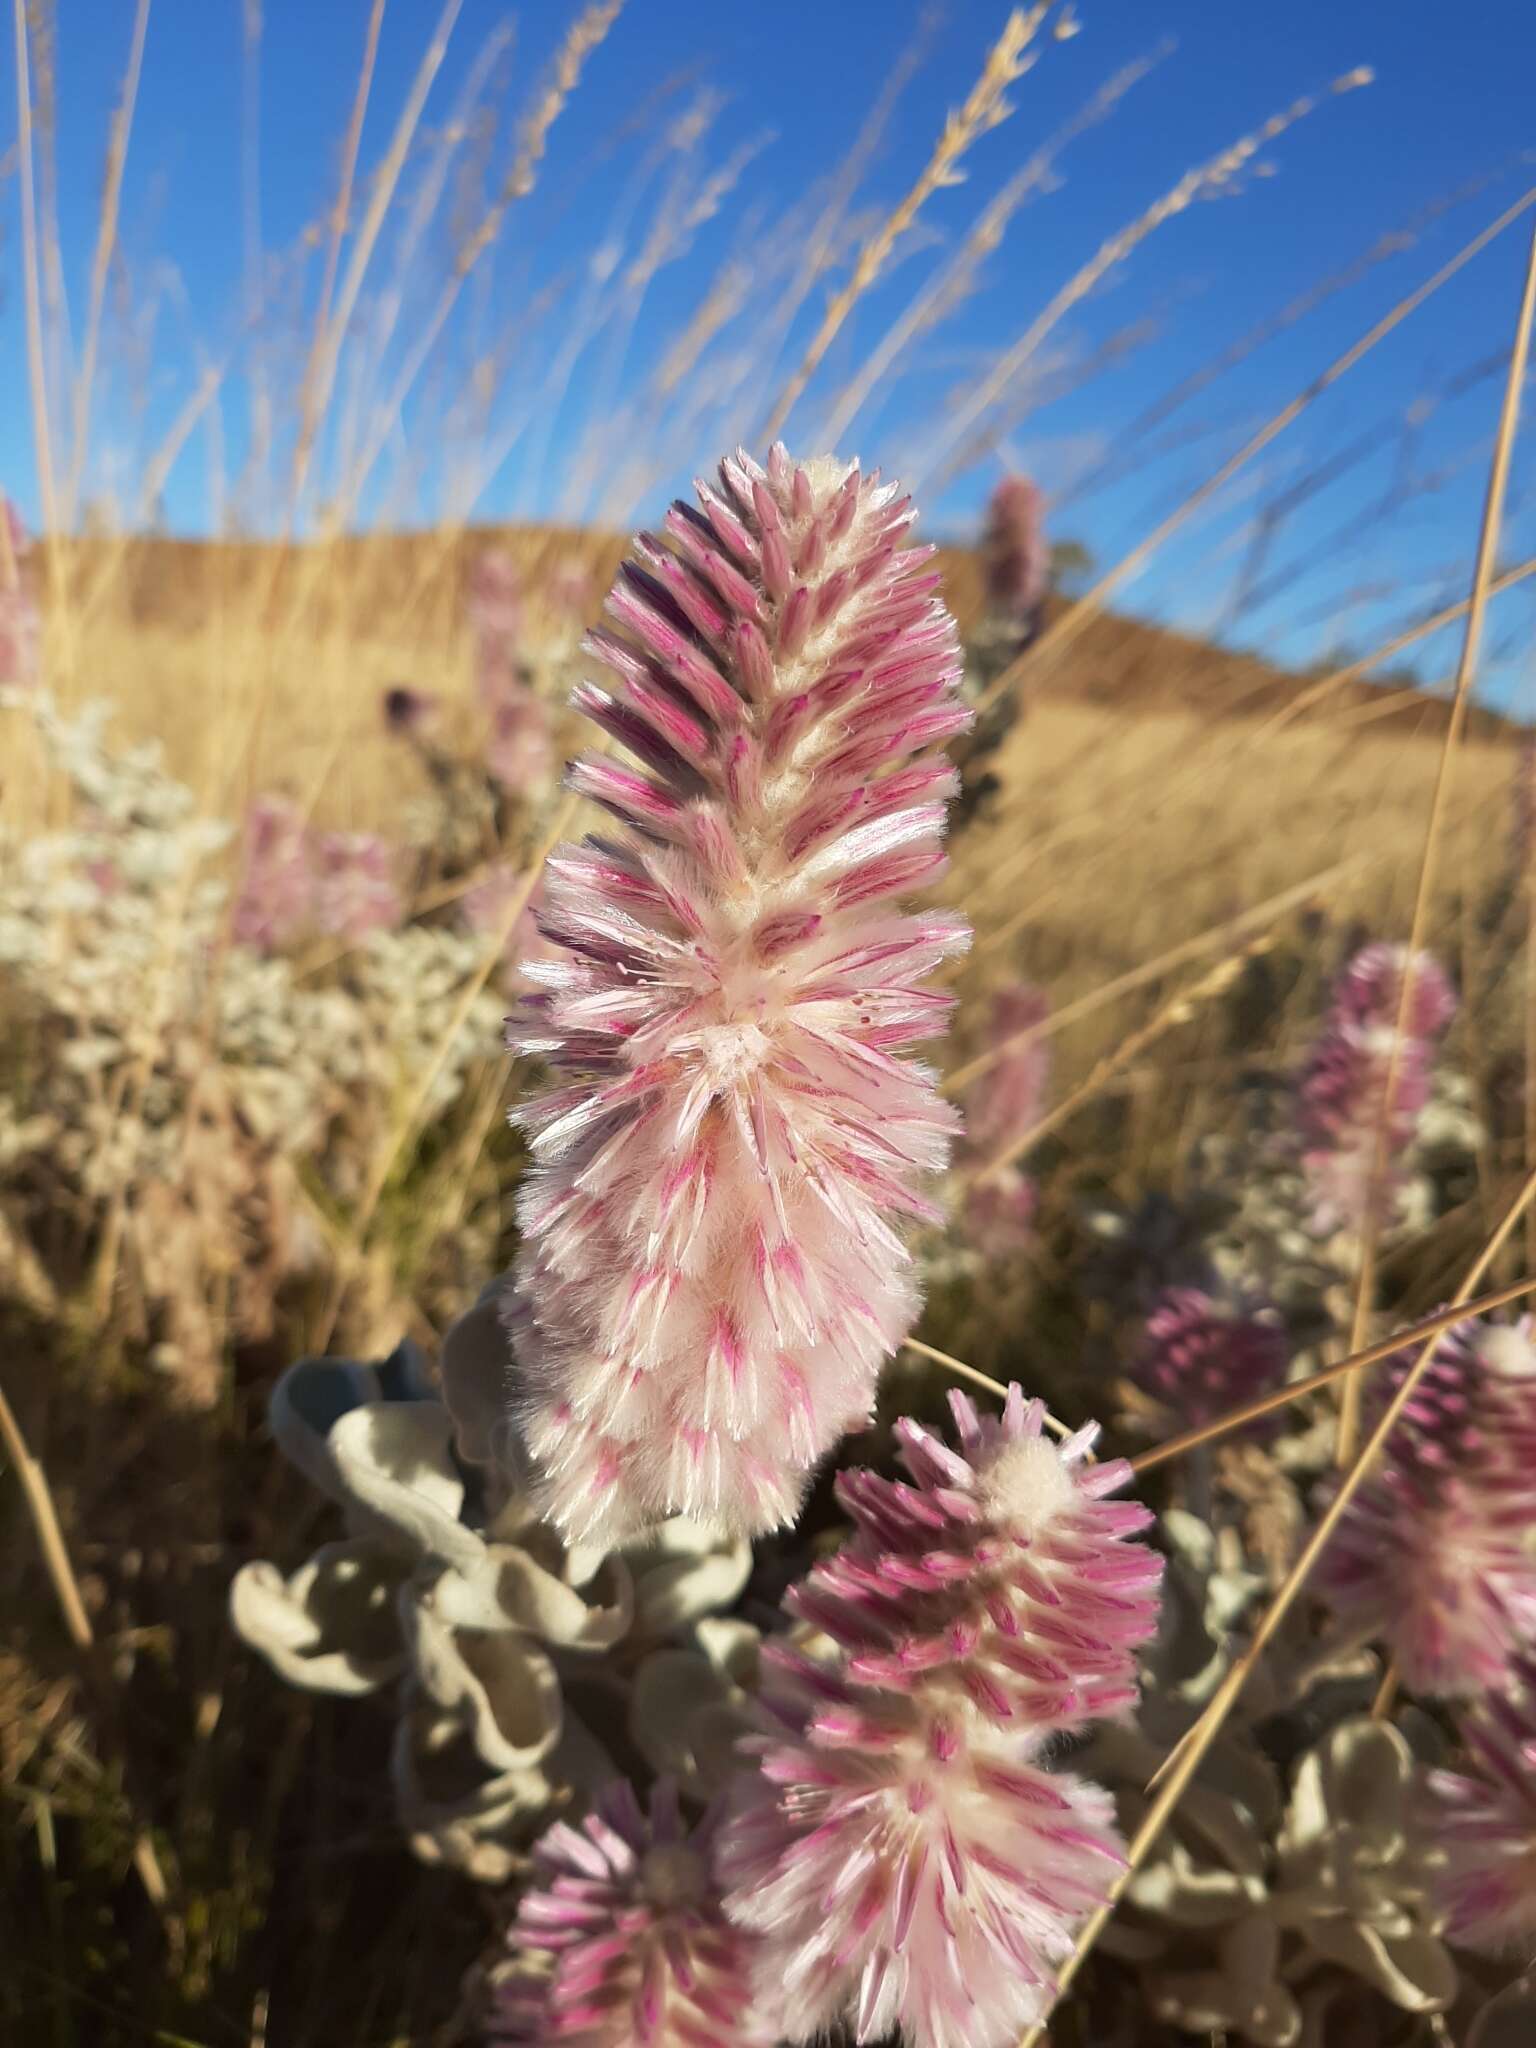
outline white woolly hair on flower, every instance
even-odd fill
[[[935,1215],[918,1184],[944,1166],[957,1118],[906,1049],[942,1027],[950,1002],[922,982],[969,938],[962,920],[938,913],[901,914],[891,900],[935,877],[953,774],[939,750],[968,720],[956,697],[962,657],[926,549],[901,545],[914,511],[899,490],[826,457],[798,466],[777,446],[764,469],[738,453],[623,564],[588,649],[611,669],[612,685],[582,684],[574,701],[639,764],[589,756],[572,769],[572,785],[618,818],[617,833],[559,849],[548,863],[539,925],[560,956],[524,970],[539,990],[509,1026],[509,1043],[553,1068],[552,1085],[514,1112],[534,1152],[520,1199],[518,1414],[543,1481],[542,1505],[568,1537],[600,1541],[678,1511],[757,1533],[793,1519],[807,1476],[843,1432],[868,1419],[880,1367],[914,1320],[919,1297],[899,1224]]]

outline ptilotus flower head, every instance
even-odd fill
[[[766,2006],[750,1992],[752,1938],[724,1918],[715,1866],[719,1815],[711,1814],[690,1831],[679,1814],[675,1786],[660,1780],[644,1813],[628,1783],[606,1791],[579,1829],[559,1822],[534,1846],[535,1882],[521,1901],[511,1937],[524,1962],[500,1987],[489,2031],[492,2042],[580,2048],[770,2048],[778,2036]]]
[[[0,634],[0,686],[27,687],[36,682],[39,671],[41,624],[30,574],[31,541],[19,514],[9,500],[0,495]]]
[[[950,1006],[923,979],[969,935],[953,916],[899,914],[891,899],[935,877],[953,775],[938,749],[967,719],[954,697],[960,666],[955,630],[923,551],[901,546],[913,509],[897,491],[827,458],[799,466],[777,448],[765,469],[738,455],[624,565],[588,647],[613,671],[612,689],[583,684],[575,701],[634,758],[580,761],[572,784],[619,820],[618,834],[560,850],[548,863],[542,930],[568,957],[527,971],[546,993],[513,1022],[508,1041],[557,1070],[550,1091],[518,1111],[535,1157],[518,1202],[524,1238],[516,1284],[533,1326],[518,1352],[526,1435],[545,1476],[545,1506],[569,1536],[595,1537],[681,1510],[757,1532],[793,1518],[807,1475],[842,1433],[868,1418],[880,1366],[911,1324],[919,1301],[900,1221],[938,1218],[917,1184],[943,1166],[956,1118],[906,1049],[939,1029]]]
[[[1343,1622],[1390,1645],[1407,1686],[1426,1693],[1461,1697],[1501,1686],[1512,1657],[1536,1627],[1536,1563],[1527,1538],[1536,1521],[1536,1349],[1529,1320],[1514,1328],[1472,1321],[1439,1338],[1430,1365],[1374,1469],[1353,1498],[1319,1566],[1318,1585]],[[1412,1356],[1404,1354],[1378,1369],[1367,1412],[1378,1415],[1408,1371]]]
[[[232,933],[237,942],[261,951],[272,951],[288,943],[310,924],[314,914],[317,877],[306,819],[300,807],[285,796],[269,795],[255,799],[249,807],[241,853],[242,865],[232,912]]]
[[[1460,1730],[1470,1770],[1436,1770],[1428,1776],[1424,1819],[1441,1859],[1436,1898],[1445,1916],[1444,1933],[1451,1942],[1494,1953],[1517,1949],[1528,1956],[1536,1950],[1536,1658],[1526,1655],[1513,1664],[1507,1689],[1484,1698],[1463,1720]]]
[[[1415,955],[1405,1032],[1399,1038],[1397,1016],[1408,955],[1400,946],[1370,945],[1358,952],[1338,979],[1326,1022],[1303,1068],[1297,1090],[1296,1119],[1304,1166],[1316,1191],[1320,1225],[1358,1229],[1386,1213],[1400,1177],[1402,1156],[1413,1138],[1430,1093],[1435,1042],[1455,1012],[1455,998],[1444,975],[1428,954]]]
[[[1086,1463],[1099,1429],[1093,1424],[1058,1445],[1043,1433],[1044,1404],[1026,1401],[1015,1384],[1000,1417],[980,1415],[966,1394],[950,1393],[959,1446],[953,1450],[917,1422],[904,1418],[894,1425],[908,1481],[892,1481],[860,1467],[838,1475],[836,1496],[854,1525],[854,1538],[789,1596],[789,1609],[842,1646],[849,1678],[874,1692],[904,1693],[922,1672],[927,1700],[936,1711],[945,1689],[987,1718],[1040,1731],[1103,1716],[1135,1703],[1135,1655],[1156,1629],[1161,1558],[1134,1540],[1154,1519],[1142,1503],[1110,1499],[1132,1476],[1125,1461]]]
[[[315,846],[315,921],[320,932],[353,944],[374,931],[395,929],[403,918],[403,904],[393,872],[393,856],[387,844],[376,835],[364,833],[329,833],[320,835]]]
[[[1166,1415],[1172,1428],[1198,1427],[1277,1387],[1285,1376],[1289,1350],[1286,1332],[1279,1322],[1246,1305],[1220,1299],[1196,1287],[1169,1287],[1163,1291],[1146,1319],[1142,1344],[1130,1368],[1133,1381]]]
[[[1131,1538],[1151,1519],[1138,1505],[1108,1501],[1128,1468],[1086,1465],[1092,1429],[1056,1447],[1042,1435],[1043,1409],[1012,1387],[1002,1418],[982,1420],[964,1396],[954,1400],[960,1447],[952,1450],[913,1422],[899,1425],[911,1485],[848,1472],[838,1486],[856,1531],[840,1556],[815,1570],[787,1604],[827,1647],[816,1656],[771,1647],[762,1700],[773,1730],[753,1742],[761,1769],[743,1782],[724,1857],[731,1916],[759,1936],[758,1978],[783,1999],[786,2038],[802,2041],[846,2018],[864,2042],[897,2027],[920,2048],[1000,2048],[1049,2010],[1057,1965],[1086,1917],[1104,1902],[1123,1857],[1108,1793],[1074,1776],[1042,1769],[1041,1749],[1053,1734],[1134,1700],[1133,1652],[1155,1627],[1160,1560]]]
[[[982,550],[988,603],[993,612],[1022,621],[1027,620],[1043,599],[1049,584],[1050,556],[1044,530],[1043,499],[1037,485],[1020,475],[1008,475],[996,487],[989,501]]]

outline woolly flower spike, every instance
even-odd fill
[[[492,2042],[600,2048],[770,2048],[777,2031],[749,1995],[751,1939],[724,1919],[715,1872],[718,1815],[708,1815],[690,1834],[679,1817],[675,1786],[663,1779],[652,1792],[649,1814],[643,1813],[628,1783],[607,1790],[579,1829],[559,1822],[534,1846],[535,1885],[521,1901],[512,1937],[523,1952],[521,1966],[501,1986],[489,2033]]]
[[[1396,1023],[1407,952],[1401,946],[1371,945],[1355,955],[1338,980],[1328,1018],[1301,1074],[1296,1113],[1304,1163],[1317,1194],[1320,1225],[1361,1229],[1386,1205],[1430,1094],[1435,1040],[1454,1016],[1457,1001],[1445,977],[1429,954],[1415,955],[1405,1035],[1399,1042]],[[1379,1157],[1383,1180],[1376,1180]]]
[[[1036,485],[1020,475],[1006,476],[996,487],[989,502],[982,548],[987,597],[992,612],[1025,621],[1030,619],[1044,597],[1049,583],[1050,555],[1044,531],[1042,495]]]
[[[1429,1774],[1425,1819],[1442,1861],[1436,1891],[1445,1919],[1445,1935],[1453,1942],[1492,1952],[1536,1947],[1536,1660],[1526,1657],[1515,1664],[1511,1691],[1485,1698],[1460,1728],[1474,1774],[1439,1769]]]
[[[1103,1903],[1123,1857],[1108,1793],[1039,1763],[1051,1735],[1135,1701],[1134,1653],[1155,1629],[1160,1559],[1132,1538],[1152,1521],[1144,1507],[1107,1500],[1129,1475],[1126,1464],[1085,1464],[1096,1430],[1084,1429],[1058,1448],[1043,1436],[1044,1409],[1012,1387],[1001,1419],[981,1419],[965,1396],[951,1396],[961,1447],[953,1451],[910,1420],[897,1425],[911,1484],[850,1471],[837,1484],[855,1535],[836,1559],[815,1569],[786,1604],[829,1645],[823,1658],[773,1647],[762,1700],[778,1728],[758,1741],[760,1776],[744,1788],[724,1858],[731,1916],[760,1936],[759,1979],[785,2000],[785,2034],[800,2041],[846,2017],[864,2042],[897,2027],[923,2048],[984,2048],[1010,2041],[1049,2010],[1056,1963],[1069,1952],[1081,1921]]]
[[[955,1120],[926,1069],[898,1055],[939,1028],[950,1004],[920,984],[969,934],[952,916],[897,914],[890,900],[936,875],[952,772],[935,750],[967,721],[955,698],[960,652],[924,550],[901,548],[910,501],[827,458],[796,467],[779,447],[763,471],[742,454],[666,518],[666,541],[641,537],[587,646],[614,671],[613,689],[584,684],[575,701],[641,765],[590,757],[572,770],[573,785],[621,820],[621,835],[559,850],[547,868],[541,928],[568,956],[527,970],[546,992],[513,1021],[508,1043],[553,1065],[559,1083],[517,1114],[535,1154],[519,1203],[523,1241],[516,1286],[532,1326],[519,1348],[526,1439],[545,1476],[545,1506],[568,1536],[598,1540],[679,1510],[757,1532],[791,1520],[808,1473],[843,1432],[868,1418],[880,1365],[911,1325],[919,1301],[898,1219],[938,1220],[915,1183],[943,1167]]]
[[[1434,1357],[1372,1474],[1357,1491],[1320,1566],[1319,1585],[1344,1622],[1386,1641],[1397,1656],[1405,1683],[1418,1691],[1454,1697],[1500,1687],[1516,1649],[1536,1631],[1536,1563],[1527,1538],[1536,1518],[1536,1348],[1529,1319],[1514,1327],[1467,1322],[1437,1341]],[[1402,1381],[1412,1360],[1404,1353],[1383,1368],[1373,1394],[1377,1416]]]
[[[1275,1388],[1285,1376],[1289,1346],[1282,1326],[1195,1288],[1173,1287],[1163,1290],[1146,1321],[1143,1346],[1130,1371],[1137,1386],[1163,1410],[1173,1427],[1197,1427]]]

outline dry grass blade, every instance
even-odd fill
[[[1535,187],[1524,194],[1428,279],[1389,311],[1272,418],[1048,628],[1025,654],[1001,672],[977,703],[981,711],[1014,686],[1028,669],[1042,667],[1047,656],[1058,657],[1078,638],[1107,601],[1159,548],[1251,461],[1280,437],[1316,400],[1351,371],[1373,349],[1536,203]]]
[[[524,127],[515,161],[479,223],[455,256],[453,267],[423,328],[411,348],[377,414],[372,431],[348,479],[342,496],[346,510],[351,511],[398,423],[404,405],[452,313],[471,273],[497,238],[509,207],[532,191],[552,127],[578,85],[585,62],[606,37],[624,0],[595,0],[574,22],[557,54],[551,78]]]
[[[103,194],[90,280],[87,320],[81,366],[75,389],[71,437],[71,466],[66,502],[71,520],[77,513],[87,454],[90,414],[107,280],[116,243],[122,186],[143,60],[150,0],[138,0],[127,69],[120,99],[110,119]]]
[[[1151,55],[1137,60],[1112,77],[1075,118],[1040,148],[979,215],[953,259],[917,294],[847,384],[816,436],[819,445],[836,449],[878,385],[918,336],[928,332],[951,316],[974,288],[979,266],[999,248],[1015,214],[1035,195],[1051,188],[1056,160],[1069,143],[1093,126],[1108,119],[1131,89],[1151,72],[1173,46],[1166,43]]]
[[[49,398],[43,331],[28,29],[24,0],[13,0],[17,121],[16,153],[19,169],[25,291],[26,340],[35,458],[43,511],[45,555],[51,596],[60,617],[66,616],[66,591],[59,507],[51,444]]]
[[[320,348],[313,389],[305,401],[311,430],[300,438],[295,450],[290,495],[290,517],[296,517],[309,471],[316,425],[326,410],[334,385],[342,341],[350,325],[370,262],[432,86],[441,67],[464,0],[446,0],[432,37],[421,59],[383,161],[372,180],[372,186],[334,311]]]
[[[104,1683],[94,1632],[68,1552],[45,1470],[31,1452],[3,1389],[0,1387],[0,1440],[15,1470],[38,1541],[39,1549],[70,1640],[91,1664],[92,1675],[99,1689]],[[133,1865],[150,1903],[162,1914],[168,1906],[169,1890],[149,1833],[136,1825],[132,1850]]]
[[[1052,1012],[1039,1023],[1004,1038],[953,1071],[942,1083],[943,1093],[954,1097],[1023,1043],[1046,1037],[1126,994],[1159,980],[1164,974],[1242,937],[1250,929],[1271,925],[1292,910],[1317,899],[1327,886],[1366,866],[1364,856],[1333,865],[1239,914],[1177,945]]]
[[[1536,235],[1533,231],[1510,353],[1506,383],[1490,469],[1452,704],[1430,804],[1408,941],[1408,963],[1401,979],[1394,1029],[1376,1121],[1370,1184],[1372,1198],[1363,1233],[1350,1342],[1350,1349],[1358,1349],[1373,1300],[1382,1190],[1388,1161],[1389,1129],[1415,986],[1414,964],[1425,937],[1447,802],[1481,644],[1483,624],[1496,557],[1536,304]],[[1340,1416],[1337,1460],[1341,1468],[1351,1461],[1359,1432],[1361,1382],[1347,1381]]]
[[[932,193],[962,181],[958,163],[980,137],[1006,120],[1013,110],[1004,93],[1034,61],[1023,56],[1048,13],[1050,0],[1039,0],[1039,4],[1012,12],[963,108],[950,113],[930,160],[909,192],[861,249],[849,279],[832,300],[797,369],[792,374],[762,427],[761,439],[770,441],[779,433],[859,298],[882,272],[896,243],[907,233]]]
[[[909,1337],[904,1340],[904,1348],[942,1366],[947,1370],[1001,1399],[1007,1399],[1008,1388],[979,1369],[952,1355],[915,1338]],[[1047,1411],[1046,1426],[1059,1438],[1065,1440],[1075,1433],[1071,1427]]]
[[[1075,1979],[1109,1921],[1124,1891],[1151,1851],[1239,1697],[1250,1674],[1296,1600],[1354,1496],[1434,1359],[1438,1340],[1432,1337],[1406,1374],[1352,1467],[1342,1478],[1334,1496],[1259,1623],[1250,1644],[1235,1661],[1203,1713],[1165,1766],[1152,1805],[1129,1847],[1127,1863],[1115,1880],[1108,1902],[1085,1925],[1057,1980],[1057,2002]],[[1464,1312],[1477,1287],[1536,1194],[1536,1176],[1529,1176],[1457,1291],[1455,1305]],[[1046,2021],[1026,2031],[1020,2048],[1036,2048],[1045,2035]]]
[[[353,189],[363,126],[375,71],[385,0],[373,0],[366,33],[363,59],[344,143],[337,195],[331,214],[325,269],[316,308],[312,340],[301,391],[300,448],[306,454],[317,425],[321,383],[328,343],[328,326],[343,237],[351,211]]]
[[[1204,198],[1231,189],[1261,149],[1316,110],[1323,96],[1304,96],[1204,164],[1191,169],[1136,220],[1103,243],[1092,259],[1061,288],[1023,335],[974,389],[946,426],[945,438],[950,447],[963,439],[1014,384],[1060,321],[1096,289],[1108,272],[1131,255],[1156,230]],[[939,470],[936,482],[941,485],[986,453],[985,447],[966,446]],[[1363,66],[1333,81],[1324,96],[1338,97],[1372,83],[1372,73]]]

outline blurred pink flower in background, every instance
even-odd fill
[[[318,929],[327,936],[353,943],[375,931],[395,929],[402,920],[404,906],[393,871],[393,854],[387,843],[375,834],[330,832],[319,836],[313,849],[316,874],[314,916]]]
[[[491,731],[485,760],[492,777],[511,794],[539,793],[552,780],[555,764],[554,745],[548,708],[526,683],[510,677],[491,709]]]
[[[1171,1431],[1196,1427],[1278,1387],[1286,1376],[1290,1343],[1282,1323],[1255,1305],[1224,1301],[1196,1287],[1169,1287],[1159,1296],[1147,1318],[1142,1345],[1131,1365],[1131,1379],[1164,1411]],[[1265,1424],[1251,1426],[1250,1435],[1263,1433]]]
[[[1021,475],[1009,475],[997,484],[989,501],[982,541],[982,556],[988,607],[996,614],[1024,623],[1031,622],[1049,588],[1050,552],[1044,529],[1044,500],[1036,484]]]
[[[1337,979],[1327,1017],[1298,1078],[1295,1120],[1303,1166],[1314,1188],[1319,1228],[1363,1230],[1386,1215],[1401,1179],[1403,1158],[1430,1098],[1436,1045],[1455,1013],[1457,1000],[1443,972],[1428,953],[1415,957],[1405,1032],[1399,1040],[1396,1022],[1407,959],[1404,947],[1375,944],[1360,950]]]
[[[1514,1327],[1470,1321],[1437,1339],[1433,1358],[1372,1472],[1353,1497],[1319,1566],[1318,1586],[1343,1622],[1390,1645],[1408,1687],[1434,1695],[1463,1696],[1501,1687],[1518,1648],[1536,1632],[1536,1557],[1528,1540],[1536,1522],[1536,1348],[1529,1319]],[[1403,1353],[1376,1369],[1368,1390],[1366,1418],[1369,1427],[1400,1386],[1416,1354]]]
[[[285,796],[270,794],[256,798],[248,808],[241,854],[241,866],[233,907],[231,934],[237,942],[267,953],[278,949],[299,935],[314,919],[317,878],[305,815],[297,804]]]
[[[471,566],[465,609],[474,640],[476,689],[483,703],[492,714],[507,689],[518,681],[518,645],[526,618],[521,574],[515,562],[501,549],[482,552]]]
[[[999,1056],[965,1093],[965,1125],[968,1146],[983,1154],[1027,1132],[1040,1118],[1050,1074],[1050,1041],[1038,1033],[1049,1013],[1049,1003],[1041,991],[1025,982],[992,995],[985,1047]]]

